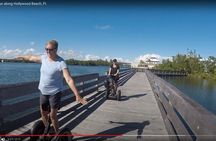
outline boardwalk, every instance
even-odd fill
[[[147,138],[157,140],[155,139],[161,140],[164,138],[164,140],[168,140],[168,137],[157,137],[156,136],[152,137],[151,135],[167,135],[167,131],[166,130],[158,107],[152,91],[149,83],[145,74],[138,72],[124,85],[120,88],[122,92],[122,101],[119,102],[114,100],[107,100],[82,122],[74,128],[72,132],[83,134],[122,134],[126,136],[121,136],[113,138],[114,137],[98,137],[98,139],[109,139],[111,140],[116,139],[120,139],[137,140],[135,139],[143,140]],[[92,138],[78,137],[76,139],[90,139]],[[151,136],[141,136],[143,135],[149,135]],[[102,99],[105,100],[105,98]]]
[[[116,140],[116,139],[121,140],[169,140],[167,132],[159,109],[155,98],[146,75],[146,74],[142,72],[138,72],[122,86],[120,88],[122,92],[122,101],[110,100],[106,100],[104,91],[94,94],[88,96],[89,102],[87,105],[81,106],[75,110],[73,109],[76,104],[72,103],[62,108],[59,114],[60,123],[61,127],[67,127],[71,129],[74,134],[90,135],[94,134],[107,135],[115,134],[116,135],[121,135],[123,136],[91,137],[87,137],[77,136],[73,138],[76,140]],[[34,122],[33,122],[10,133],[11,134],[20,134],[29,130]]]

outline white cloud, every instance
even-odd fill
[[[112,59],[117,59],[118,62],[124,62],[124,59],[120,57],[115,57]]]
[[[83,60],[84,58],[85,57],[81,54],[77,54],[75,58],[75,59],[79,60]]]
[[[111,25],[96,25],[95,28],[101,30],[105,30],[113,28],[111,26]]]
[[[0,58],[6,58],[4,59],[14,58],[20,55],[35,54],[42,54],[38,52],[36,52],[36,50],[32,48],[24,49],[23,50],[18,48],[14,49],[9,49],[5,48],[4,50],[0,50]]]
[[[14,57],[22,54],[22,50],[18,49],[5,49],[1,51],[0,50],[0,54],[1,58],[14,58]]]
[[[105,62],[105,60],[109,61],[113,59],[117,59],[118,62],[122,62],[131,63],[132,61],[128,59],[124,59],[120,57],[116,57],[112,58],[108,56],[106,56],[101,59],[104,60]]]
[[[35,49],[31,48],[27,49],[22,53],[26,55],[27,54],[34,54],[35,53]]]
[[[111,58],[109,56],[105,56],[102,60],[105,60],[110,61]]]
[[[159,61],[161,57],[162,56],[155,54],[147,54],[143,55],[138,56],[140,57],[135,58],[135,62],[140,62],[140,60],[145,61],[149,58],[152,57],[154,57],[158,59]]]
[[[128,63],[132,63],[132,61],[128,59],[127,58],[124,62]]]
[[[162,63],[162,60],[167,60],[167,59],[171,61],[172,61],[172,57],[161,57],[161,60],[160,60]]]
[[[207,61],[207,59],[205,58],[200,58],[199,61]]]
[[[84,60],[96,60],[101,59],[99,56],[87,54],[87,56],[86,54]]]
[[[67,60],[68,59],[85,60],[96,60],[101,59],[105,61],[105,60],[110,61],[110,59],[112,59],[116,58],[118,61],[119,62],[133,62],[127,59],[124,59],[120,57],[112,57],[108,56],[102,57],[92,54],[83,54],[79,52],[77,52],[71,49],[68,50],[62,50],[58,51],[59,56],[60,56]],[[44,53],[39,52],[35,49],[34,48],[20,49],[19,48],[15,49],[10,49],[4,48],[6,49],[0,50],[0,58],[5,58],[9,59],[10,58],[14,58],[20,55],[25,55],[29,54],[40,55]]]
[[[116,58],[118,61],[119,62],[126,62],[128,63],[133,62],[128,59],[124,60],[124,59],[120,57],[116,57],[112,58],[109,56],[102,57],[92,54],[83,54],[76,52],[72,50],[62,51],[62,50],[58,52],[59,55],[65,59],[69,59],[84,60],[98,60],[100,59],[106,61],[104,60],[110,61],[110,59],[112,59]]]
[[[74,51],[72,50],[62,51],[62,50],[58,52],[59,55],[66,59],[76,58],[75,57],[76,55]]]
[[[11,50],[13,49],[4,49],[3,52],[5,55],[16,54],[20,54],[22,51],[19,49]]]
[[[67,60],[68,59],[85,60],[84,59],[85,57],[80,53],[70,49],[65,51],[63,50],[58,51],[58,54],[62,57]]]

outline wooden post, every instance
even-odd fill
[[[97,94],[99,91],[99,85],[98,84],[99,80],[99,76],[98,74],[97,81],[97,85],[96,83],[97,90]]]

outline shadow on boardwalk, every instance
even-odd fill
[[[59,113],[58,118],[62,118],[59,122],[60,127],[62,125],[63,125],[71,130],[84,120],[87,117],[98,108],[106,101],[106,99],[104,95],[106,93],[103,91],[101,91],[99,92],[87,99],[88,101],[89,102],[85,105],[78,104],[69,108],[69,109],[63,111],[61,110],[57,113]],[[29,131],[22,133],[25,134],[30,134],[30,130],[27,130]]]
[[[120,126],[115,127],[101,132],[96,134],[101,135],[108,135],[106,136],[98,136],[98,137],[96,136],[92,137],[94,136],[88,137],[80,137],[73,140],[77,140],[75,141],[83,140],[87,141],[96,140],[105,140],[110,138],[114,138],[116,136],[109,136],[113,134],[118,135],[118,134],[120,135],[125,134],[131,131],[138,130],[137,133],[137,139],[143,138],[142,137],[143,131],[145,127],[146,126],[150,125],[150,122],[148,121],[144,121],[140,123],[138,122],[119,122],[109,121],[111,125],[112,124],[118,124],[116,125],[120,124]]]
[[[137,94],[129,96],[121,96],[121,101],[125,101],[130,99],[133,98],[139,98],[148,94],[145,93],[143,94]]]
[[[65,111],[61,112],[61,117],[68,115],[58,123],[61,125],[67,123],[66,126],[68,128],[71,130],[81,123],[86,118],[93,112],[103,104],[106,100],[105,96],[103,95],[106,93],[102,92],[104,93],[99,93],[93,96],[95,97],[85,105],[83,106],[77,107],[75,111],[73,111],[73,108],[71,108]]]

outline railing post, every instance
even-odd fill
[[[99,84],[98,86],[99,78],[99,74],[98,74],[97,78],[96,82],[97,80],[97,86],[96,84],[97,90],[97,94],[99,91]]]
[[[84,81],[79,82],[81,83],[81,86],[84,85]],[[84,88],[82,86],[81,92],[82,90],[82,94],[84,92]]]

